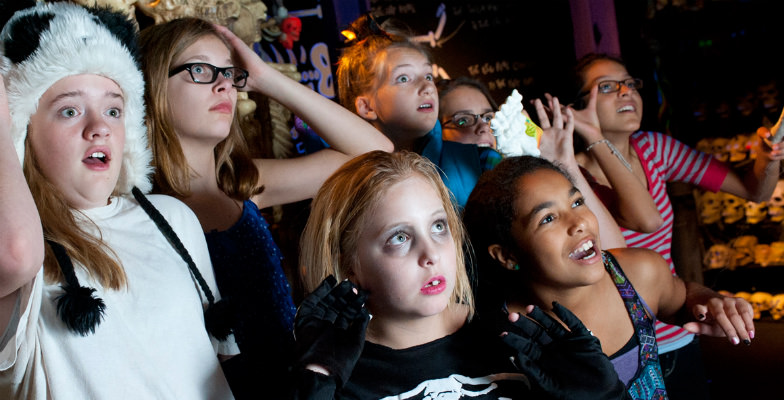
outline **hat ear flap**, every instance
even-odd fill
[[[17,11],[35,6],[36,2],[35,0],[0,0],[0,30],[6,24]]]
[[[2,53],[14,63],[20,63],[26,59],[38,48],[41,37],[41,33],[48,30],[51,21],[55,16],[50,13],[35,13],[22,16],[12,22],[14,23],[2,30],[5,37],[1,38],[3,43]]]
[[[138,68],[140,63],[140,57],[137,43],[138,31],[137,26],[123,14],[117,12],[107,7],[100,8],[96,7],[87,7],[86,10],[91,14],[121,43],[127,48]]]

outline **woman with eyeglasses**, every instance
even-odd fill
[[[281,265],[281,254],[259,209],[311,198],[330,174],[352,157],[373,150],[392,151],[392,143],[372,126],[347,110],[268,66],[243,42],[226,28],[193,18],[184,18],[146,28],[141,34],[142,67],[146,84],[145,99],[150,142],[154,157],[154,191],[175,196],[187,204],[196,214],[206,235],[218,285],[228,305],[224,315],[231,325],[242,354],[223,364],[235,395],[239,398],[258,397],[257,388],[264,387],[264,398],[281,398],[284,392],[275,393],[275,388],[283,389],[293,340],[292,332],[295,308],[289,283]],[[238,90],[254,91],[274,99],[303,119],[329,144],[331,148],[306,156],[288,159],[252,159],[236,115]]]
[[[483,83],[477,80],[467,77],[459,77],[455,79],[447,79],[439,81],[437,85],[439,97],[439,118],[442,128],[442,138],[446,140],[476,145],[495,149],[497,145],[495,137],[490,127],[490,123],[498,106]]]
[[[674,275],[675,269],[671,259],[671,247],[673,224],[673,211],[666,187],[667,182],[676,181],[687,182],[712,191],[724,191],[757,202],[766,200],[772,193],[779,176],[780,162],[784,157],[784,147],[765,140],[761,141],[761,149],[753,167],[744,177],[709,155],[690,148],[677,140],[662,133],[640,130],[643,106],[639,91],[643,86],[642,81],[631,76],[621,60],[604,54],[589,54],[578,61],[574,71],[580,88],[576,103],[581,110],[575,112],[575,129],[587,144],[586,148],[576,156],[594,189],[618,222],[629,247],[643,247],[655,250],[667,261]],[[658,322],[656,332],[663,369],[671,398],[701,398],[708,393],[699,355],[699,345],[692,334],[678,327]],[[766,132],[761,134],[766,140],[771,134]],[[673,370],[676,358],[678,368]]]

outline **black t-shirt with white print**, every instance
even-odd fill
[[[528,379],[512,365],[500,340],[496,340],[470,322],[454,334],[429,343],[401,350],[396,350],[383,346],[366,342],[363,352],[348,382],[336,397],[342,399],[474,399],[478,400],[493,399],[511,399],[530,398]]]

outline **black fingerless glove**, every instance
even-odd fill
[[[534,391],[540,392],[543,397],[557,399],[591,399],[631,399],[624,385],[620,380],[609,358],[602,352],[600,343],[573,313],[554,301],[552,310],[567,326],[568,330],[556,320],[537,307],[526,317],[522,316],[514,323],[508,323],[506,335],[501,338],[513,352],[513,361],[518,368],[528,376]]]
[[[334,276],[328,276],[319,287],[304,300],[297,310],[294,327],[295,347],[294,369],[302,369],[312,364],[323,367],[335,378],[339,389],[346,383],[362,351],[365,340],[365,331],[370,317],[364,305],[367,295],[347,280],[337,285]]]

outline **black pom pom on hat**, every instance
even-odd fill
[[[47,240],[58,262],[65,278],[65,284],[61,286],[65,292],[56,298],[57,313],[70,330],[83,336],[94,333],[103,318],[105,310],[105,304],[103,299],[93,296],[97,289],[81,286],[75,274],[74,268],[65,248],[61,245],[51,240]]]

